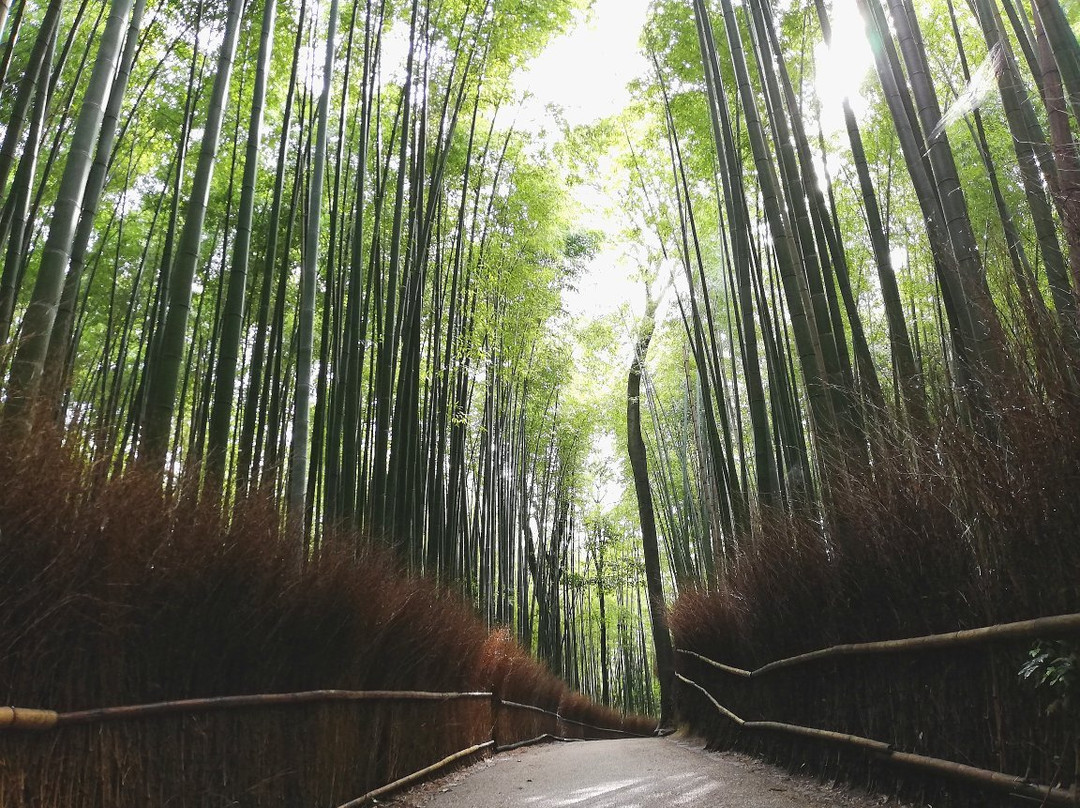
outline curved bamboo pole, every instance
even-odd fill
[[[496,746],[496,752],[500,753],[507,752],[549,741],[570,743],[581,742],[585,739],[570,738],[554,735],[550,733],[545,733],[534,738],[520,741],[503,746]]]
[[[294,693],[282,693],[191,699],[93,709],[60,713],[56,711],[15,707],[0,707],[0,729],[47,730],[65,726],[92,724],[168,715],[187,714],[270,706],[339,702],[385,701],[392,702],[490,700],[494,694],[487,691],[461,692],[386,691],[316,690]],[[533,711],[554,718],[559,722],[597,731],[639,737],[650,737],[612,727],[603,727],[574,720],[537,706],[511,701],[498,700],[500,706]]]
[[[854,747],[875,754],[887,762],[893,762],[940,776],[969,783],[985,789],[1040,799],[1043,805],[1078,806],[1078,802],[1072,791],[1056,787],[1030,783],[1020,776],[1010,775],[937,758],[917,754],[895,751],[889,744],[864,737],[772,721],[746,721],[718,702],[704,687],[680,674],[675,673],[678,680],[702,693],[720,713],[742,730],[771,731]]]
[[[1080,635],[1080,614],[1069,614],[1034,619],[946,633],[894,640],[837,645],[774,661],[750,671],[726,665],[687,649],[677,649],[677,653],[695,658],[723,672],[744,678],[754,678],[774,671],[828,658],[944,649],[1025,639],[1037,639],[1075,635]]]
[[[338,808],[358,808],[373,802],[378,798],[386,794],[417,782],[434,773],[462,759],[487,749],[495,747],[495,741],[491,740],[480,744],[475,745],[449,756],[438,762],[419,771],[401,778],[379,788],[375,789],[360,797],[343,804]]]
[[[337,702],[386,701],[433,701],[484,700],[490,699],[491,694],[486,692],[446,693],[415,691],[371,691],[320,690],[306,692],[252,695],[184,700],[96,709],[75,712],[63,713],[58,716],[58,726],[94,723],[173,714],[186,714],[263,706]]]
[[[731,666],[718,662],[698,653],[684,649],[676,649],[676,652],[699,660],[725,673],[742,678],[751,678],[755,672]]]
[[[582,722],[564,717],[557,713],[536,706],[510,701],[500,700],[500,706],[504,706],[537,712],[555,718],[561,723],[574,725],[587,729],[591,729],[600,732],[613,733],[631,736],[640,738],[647,737],[653,737],[625,730],[598,726]]]

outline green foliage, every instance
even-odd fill
[[[573,321],[566,300],[601,263],[667,297],[647,364],[645,435],[673,581],[716,583],[759,539],[771,507],[814,509],[824,538],[832,531],[827,497],[797,504],[791,491],[759,491],[755,471],[776,462],[782,489],[792,468],[828,492],[829,463],[884,450],[872,441],[902,409],[887,314],[853,149],[816,94],[821,26],[810,1],[774,5],[778,58],[754,62],[771,47],[748,24],[754,4],[735,4],[736,40],[747,50],[752,100],[740,98],[719,2],[709,2],[722,88],[716,104],[732,118],[731,142],[717,142],[693,3],[655,0],[642,41],[653,70],[634,84],[632,105],[620,115],[563,132],[558,143],[513,130],[513,73],[589,12],[586,0],[345,3],[330,90],[330,119],[317,295],[310,533],[339,520],[404,534],[413,562],[470,587],[479,606],[494,592],[518,608],[498,614],[526,637],[533,609],[548,609],[559,632],[561,585],[585,598],[620,592],[625,629],[639,582],[626,461],[619,447],[596,469],[594,447],[625,444],[625,374],[635,321],[633,305],[586,322]],[[110,468],[124,465],[146,414],[140,396],[196,165],[226,3],[167,0],[150,4],[80,290],[72,378],[63,391],[67,417]],[[291,438],[296,313],[312,165],[313,120],[327,20],[313,0],[281,0],[278,11],[255,196],[254,229],[226,491],[257,483],[281,491]],[[922,377],[940,413],[967,412],[970,404],[931,240],[874,67],[852,64],[865,72],[854,107]],[[254,57],[264,3],[248,6],[199,253],[171,466],[199,477],[206,404],[211,395],[255,73]],[[1057,331],[1018,303],[1015,274],[971,119],[947,129],[980,253],[976,281],[985,275],[1024,389],[1056,391]],[[48,112],[37,157],[28,234],[15,321],[22,313],[40,261],[51,209],[107,2],[64,3]],[[793,282],[810,282],[811,254],[837,253],[822,279],[814,328],[835,332],[846,356],[854,353],[858,324],[865,333],[869,369],[849,361],[837,371],[828,394],[851,405],[852,445],[833,440],[809,406],[802,356],[822,352],[822,339],[800,353],[793,307],[814,290],[789,291],[778,270],[783,240],[766,223],[764,169],[750,148],[749,112],[764,117],[764,155],[782,185],[778,206],[800,262]],[[1035,294],[1050,299],[1010,132],[994,94],[982,108],[988,152],[1033,271]],[[945,0],[925,0],[915,8],[934,87],[946,107],[964,85]],[[12,48],[8,86],[0,96],[0,119],[6,122],[45,4],[31,4]],[[1070,656],[1039,648],[1023,676],[1049,690],[1074,687]],[[961,45],[973,68],[987,52],[971,9],[955,2]],[[781,166],[780,117],[805,125],[809,156]],[[766,430],[768,464],[756,452],[751,378],[757,374]],[[525,567],[524,534],[535,529],[538,557],[554,566],[553,583]],[[798,233],[798,207],[820,191],[827,200],[807,235]],[[769,66],[787,68],[795,101],[768,95]],[[376,492],[413,520],[406,527],[378,523]],[[851,307],[826,310],[843,285],[835,270],[843,248]],[[591,513],[596,486],[622,490],[623,499]],[[409,20],[417,10],[411,85],[404,85]],[[1020,73],[1046,127],[1029,66],[1020,58]],[[882,382],[884,403],[863,397],[867,376]],[[350,465],[355,489],[338,497],[334,489]],[[255,304],[265,290],[274,312],[262,322]],[[441,545],[463,536],[475,544],[460,552]],[[267,346],[262,367],[253,367],[255,345]],[[484,510],[501,479],[504,499]],[[586,547],[582,513],[596,531]],[[1065,13],[1075,20],[1078,0],[1066,0]],[[605,571],[582,571],[587,555]],[[374,51],[363,54],[368,23]]]
[[[1076,706],[1080,691],[1080,647],[1075,642],[1065,641],[1040,641],[1029,651],[1027,661],[1022,665],[1017,674],[1020,680],[1048,694],[1051,699],[1046,708],[1048,714],[1060,711],[1068,711]]]

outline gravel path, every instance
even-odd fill
[[[406,808],[652,808],[827,808],[866,808],[883,804],[881,800],[849,791],[824,786],[811,779],[788,774],[782,770],[745,757],[704,751],[699,740],[674,737],[663,739],[643,739],[543,745],[496,755],[471,767],[383,802]]]

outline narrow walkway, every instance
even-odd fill
[[[390,800],[391,804],[416,808],[662,808],[677,806],[684,808],[866,808],[881,803],[859,794],[828,788],[808,778],[792,776],[777,768],[741,757],[705,752],[697,740],[670,738],[572,743],[538,746],[496,756],[470,768]]]

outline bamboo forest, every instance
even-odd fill
[[[1080,0],[0,0],[0,705],[0,800],[2,806],[361,806],[432,762],[549,739],[682,735],[917,806],[1080,805]]]

